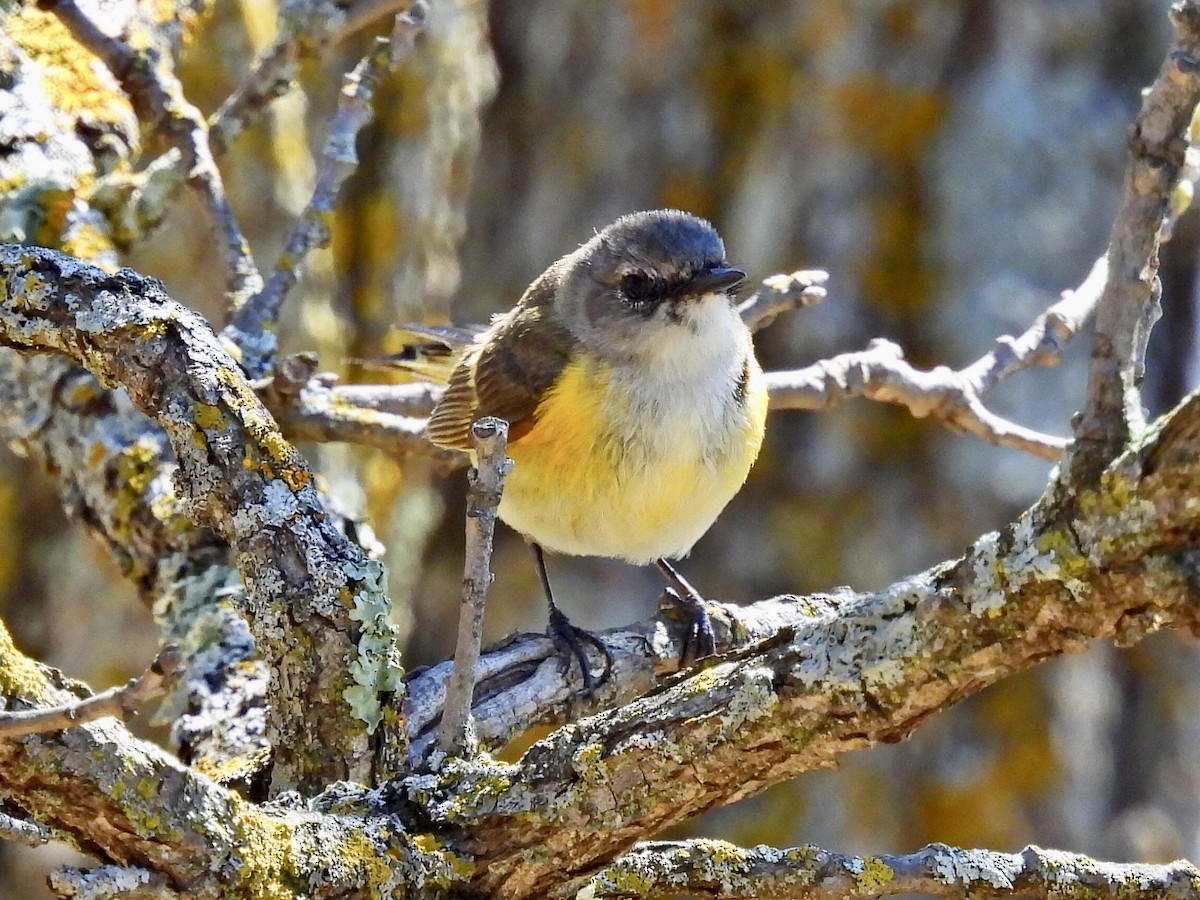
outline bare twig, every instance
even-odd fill
[[[826,295],[825,285],[829,277],[828,273],[822,270],[800,270],[787,274],[777,274],[763,280],[761,287],[738,307],[739,314],[750,329],[756,331],[766,327],[779,315],[785,312],[814,305],[825,299]]]
[[[464,755],[475,745],[471,722],[471,707],[482,638],[485,603],[488,589],[493,579],[490,566],[495,521],[505,479],[513,464],[506,457],[508,422],[489,416],[473,424],[470,435],[478,466],[468,471],[469,488],[467,497],[466,546],[463,591],[453,666],[446,688],[444,711],[438,733],[438,748],[451,755]]]
[[[1045,435],[1003,419],[987,410],[974,387],[959,373],[944,366],[927,371],[914,368],[905,360],[900,346],[883,339],[875,339],[866,350],[842,354],[799,370],[766,373],[771,409],[827,409],[855,396],[905,406],[918,418],[932,415],[950,426],[976,435],[992,443],[1025,451],[1049,460],[1058,459],[1068,443],[1066,439]]]
[[[1134,900],[1200,900],[1200,871],[1184,859],[1167,865],[1105,863],[1086,856],[1029,846],[1015,854],[931,844],[912,854],[862,857],[833,853],[811,845],[782,850],[761,845],[745,849],[719,840],[641,843],[588,881],[577,896],[596,899],[677,897],[680,893],[764,900],[863,900],[911,893],[942,898],[1008,898],[1119,897]]]
[[[343,403],[363,409],[369,409],[400,416],[423,418],[429,416],[444,390],[444,386],[430,382],[414,382],[409,384],[387,385],[363,384],[331,385],[329,390],[333,402]]]
[[[1062,349],[1082,328],[1094,312],[1107,278],[1107,257],[1103,256],[1095,261],[1088,275],[1078,287],[1063,292],[1059,301],[1045,310],[1026,331],[1016,338],[1005,335],[997,339],[995,348],[961,371],[961,375],[980,396],[1012,375],[1029,367],[1055,365],[1060,361]]]
[[[359,131],[373,118],[372,100],[377,86],[389,69],[397,65],[402,52],[410,52],[416,37],[424,29],[426,10],[425,0],[414,0],[406,11],[397,16],[394,30],[395,44],[386,39],[377,39],[372,48],[344,78],[337,109],[331,121],[314,192],[304,212],[286,240],[284,251],[266,285],[243,305],[232,310],[224,335],[242,350],[241,364],[251,377],[258,377],[269,369],[276,349],[276,329],[270,326],[276,319],[285,296],[298,280],[301,267],[311,250],[329,245],[329,218],[342,185],[359,165],[355,145]]]
[[[147,670],[122,686],[114,687],[88,698],[55,707],[0,712],[0,739],[11,739],[27,735],[64,729],[109,716],[124,719],[134,714],[146,703],[163,692],[167,682],[182,668],[183,658],[180,649],[174,645],[167,645],[161,649]]]
[[[317,52],[376,20],[408,8],[408,15],[414,15],[414,7],[426,5],[423,0],[360,0],[349,5],[318,0],[308,2],[283,4],[279,34],[272,46],[260,57],[246,81],[226,100],[209,120],[210,136],[214,154],[221,155],[253,120],[261,115],[270,102],[288,92],[295,80],[297,60],[303,50]]]
[[[1058,364],[1063,347],[1077,334],[1094,311],[1107,277],[1106,257],[1099,258],[1079,287],[1063,292],[1061,299],[1043,312],[1021,335],[999,337],[992,350],[959,371],[942,366],[929,371],[914,368],[905,360],[900,346],[882,339],[872,342],[865,351],[842,354],[799,370],[767,373],[771,409],[824,410],[855,396],[905,406],[917,417],[933,416],[954,429],[965,431],[996,445],[1015,448],[1051,461],[1058,460],[1070,442],[1065,438],[1043,434],[1010,421],[990,411],[981,400],[984,394],[1011,376],[1032,366]]]
[[[1088,395],[1075,429],[1077,449],[1068,468],[1075,479],[1091,480],[1144,423],[1139,387],[1149,330],[1158,315],[1158,236],[1185,160],[1187,130],[1200,97],[1200,4],[1190,0],[1174,4],[1170,15],[1177,38],[1153,85],[1146,93],[1130,137],[1130,156],[1122,202],[1113,226],[1107,253],[1110,272],[1099,302],[1089,370]]]
[[[181,154],[180,163],[191,181],[199,190],[222,237],[229,274],[227,289],[230,303],[236,306],[261,289],[262,283],[247,242],[237,224],[209,145],[207,124],[199,111],[186,100],[179,80],[154,48],[137,49],[104,33],[78,6],[74,0],[45,0],[45,5],[54,12],[77,40],[105,63],[121,84],[143,122],[163,129]]]
[[[425,419],[442,390],[441,386],[423,384],[403,385],[334,385],[329,383],[330,375],[322,374],[310,379],[298,390],[289,387],[280,390],[279,378],[261,381],[256,390],[286,435],[295,440],[340,441],[376,448],[397,456],[416,454],[430,458],[445,472],[467,465],[467,454],[435,447],[425,436]]]

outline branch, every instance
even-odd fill
[[[435,783],[419,782],[436,820],[459,829],[456,845],[477,860],[476,890],[522,898],[559,879],[565,853],[574,872],[587,872],[644,837],[718,804],[730,802],[807,771],[833,765],[842,753],[901,739],[934,713],[1046,658],[1083,649],[1089,639],[1109,638],[1126,645],[1163,626],[1200,631],[1194,561],[1200,549],[1200,398],[1197,393],[1105,473],[1084,503],[1068,504],[1051,491],[1003,532],[983,535],[967,554],[873,594],[845,594],[824,598],[776,598],[776,631],[770,638],[726,653],[651,690],[631,705],[575,722],[540,741],[514,765],[448,760]],[[535,698],[501,686],[473,711],[482,733],[489,715],[535,723],[556,705],[557,697]],[[611,645],[616,659],[611,692],[626,697],[629,655],[646,651]],[[416,677],[411,697],[425,697]]]
[[[931,415],[952,428],[972,434],[995,445],[1011,447],[1051,461],[1058,460],[1070,442],[1066,439],[1040,433],[999,417],[986,408],[981,397],[1009,377],[1034,365],[1055,365],[1060,361],[1062,349],[1080,330],[1095,310],[1107,277],[1106,257],[1098,259],[1083,282],[1076,289],[1064,291],[1060,300],[1048,308],[1019,337],[1001,336],[993,349],[960,371],[941,366],[931,370],[919,370],[907,363],[899,346],[883,339],[874,340],[865,351],[842,354],[796,371],[766,373],[772,409],[825,410],[856,396],[904,406],[919,418]]]
[[[162,128],[180,154],[180,162],[190,181],[198,188],[222,237],[229,273],[227,292],[232,303],[239,304],[263,286],[246,240],[241,233],[230,205],[208,141],[207,125],[202,115],[186,98],[176,75],[153,48],[137,49],[104,33],[72,0],[45,0],[45,5],[53,11],[79,42],[101,60],[114,74],[134,105],[139,118],[143,123]]]
[[[379,19],[407,10],[410,16],[420,15],[416,7],[424,5],[424,0],[360,0],[349,4],[317,0],[284,4],[280,9],[278,35],[270,48],[260,57],[246,81],[224,101],[209,121],[210,137],[214,155],[222,155],[244,129],[262,114],[270,103],[291,89],[296,77],[298,57],[304,52],[316,54]]]
[[[53,830],[39,824],[4,812],[0,812],[0,839],[31,847],[41,847],[58,837]]]
[[[899,345],[883,339],[873,340],[866,350],[841,354],[800,369],[766,374],[771,409],[825,410],[857,396],[905,407],[917,418],[932,416],[955,430],[970,433],[995,445],[1011,447],[1053,462],[1060,458],[1070,440],[1037,432],[996,415],[983,404],[982,396],[1009,377],[1032,366],[1058,364],[1063,346],[1076,335],[1094,311],[1106,279],[1106,259],[1101,257],[1078,288],[1063,292],[1061,299],[1043,312],[1019,337],[1000,336],[993,349],[960,371],[943,366],[923,371],[908,364]],[[379,410],[398,410],[406,416],[427,416],[442,388],[431,385],[326,386],[314,392],[303,412],[296,404],[268,404],[298,436],[319,440],[346,440],[397,452],[437,453],[424,439],[422,424],[406,418],[399,421],[381,416]],[[738,310],[751,329],[763,328],[784,312],[813,305],[825,297],[826,272],[815,270],[772,276]],[[442,460],[447,465],[463,464],[462,457]]]
[[[413,47],[416,37],[424,28],[427,9],[424,0],[411,0],[407,10],[396,17],[393,34],[395,42],[377,38],[372,48],[344,78],[336,111],[331,120],[313,195],[300,218],[285,241],[284,250],[267,284],[242,305],[233,309],[223,335],[242,350],[242,366],[252,378],[260,376],[269,369],[277,346],[277,318],[286,294],[298,281],[301,267],[312,249],[327,247],[331,236],[329,226],[337,197],[343,184],[359,165],[355,144],[359,133],[374,117],[372,105],[375,90],[382,79]]]
[[[828,409],[856,396],[906,407],[917,418],[932,416],[953,428],[973,434],[993,444],[1019,449],[1049,460],[1057,460],[1069,442],[1065,439],[1043,434],[1011,422],[990,412],[963,374],[943,366],[930,370],[919,370],[905,361],[900,346],[884,339],[875,339],[862,351],[841,354],[799,370],[765,373],[771,409]]]
[[[55,873],[51,881],[61,897],[171,897],[176,895],[197,898],[295,896],[300,884],[310,900],[359,900],[427,891],[430,896],[445,892],[470,871],[470,863],[446,848],[436,835],[418,832],[393,812],[347,801],[335,810],[332,803],[311,810],[302,804],[256,805],[184,765],[154,745],[133,738],[121,723],[108,719],[65,730],[0,741],[0,792],[37,822],[69,837],[96,859],[121,865]],[[51,670],[20,654],[0,624],[0,706],[58,706],[72,701],[72,695],[52,683]]]
[[[123,386],[130,400],[164,429],[179,464],[174,479],[192,517],[231,545],[246,586],[245,613],[262,656],[272,668],[268,730],[274,738],[274,783],[278,789],[351,777],[367,782],[397,761],[390,737],[374,743],[385,759],[374,759],[367,748],[369,736],[384,721],[387,700],[400,685],[393,630],[388,620],[382,568],[337,530],[314,487],[307,464],[284,439],[208,326],[199,317],[169,300],[159,283],[126,270],[110,275],[48,250],[0,245],[0,341],[23,348],[59,352],[90,368],[104,383]],[[329,659],[348,660],[348,669],[328,664]]]
[[[1089,372],[1088,395],[1075,431],[1077,446],[1069,465],[1076,479],[1090,481],[1144,424],[1139,388],[1150,327],[1160,314],[1158,303],[1160,287],[1157,277],[1159,234],[1184,162],[1187,130],[1200,97],[1200,4],[1190,0],[1172,5],[1171,17],[1177,38],[1154,83],[1147,92],[1129,138],[1130,159],[1121,204],[1113,226],[1107,253],[1109,275],[1098,305]]]
[[[27,735],[69,728],[101,718],[112,716],[123,720],[135,714],[147,703],[164,692],[166,685],[182,668],[183,658],[179,646],[167,645],[161,649],[149,667],[141,675],[131,679],[123,686],[114,687],[88,698],[49,708],[4,711],[0,712],[0,740],[11,739]]]
[[[761,287],[738,307],[738,313],[753,332],[764,328],[782,313],[815,305],[826,298],[825,286],[829,276],[827,272],[820,270],[799,270],[788,274],[777,274],[763,280]]]
[[[1096,900],[1100,897],[1127,900],[1200,900],[1200,872],[1187,860],[1161,865],[1100,862],[1089,857],[1030,846],[1018,854],[959,849],[934,843],[912,854],[859,857],[832,853],[811,845],[781,850],[760,845],[746,849],[718,840],[643,843],[591,878],[577,895],[583,900],[626,898],[674,898],[685,892],[690,896],[768,900],[862,900],[913,893],[953,900],[964,897],[980,900],[1020,897],[1035,900]]]
[[[995,348],[964,369],[959,374],[979,398],[1009,377],[1032,366],[1053,366],[1060,362],[1063,348],[1077,335],[1094,313],[1107,279],[1108,268],[1106,255],[1095,260],[1085,280],[1075,288],[1063,291],[1059,300],[1048,308],[1018,337],[1003,336],[997,339]]]
[[[486,596],[494,577],[490,567],[495,522],[505,480],[513,464],[505,455],[509,424],[503,420],[489,417],[473,423],[470,435],[478,465],[468,471],[465,568],[456,647],[438,734],[438,748],[447,754],[464,755],[475,743],[470,720],[477,665],[480,653]]]
[[[435,447],[425,437],[425,419],[442,393],[442,386],[424,383],[400,385],[338,385],[335,376],[327,373],[313,375],[315,359],[311,368],[297,367],[294,356],[283,359],[272,378],[255,384],[259,396],[274,415],[284,433],[295,440],[342,441],[383,450],[394,456],[417,454],[429,457],[443,470],[449,471],[468,464],[467,454]]]

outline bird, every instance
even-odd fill
[[[669,582],[668,594],[688,616],[696,658],[713,654],[716,645],[705,601],[669,560],[685,557],[744,483],[764,441],[768,394],[748,329],[737,312],[735,294],[746,273],[728,264],[723,241],[710,222],[682,210],[662,209],[626,214],[551,265],[532,282],[513,308],[494,317],[486,329],[412,325],[411,331],[442,348],[432,368],[451,368],[445,390],[428,419],[425,433],[435,446],[471,452],[471,425],[486,416],[509,422],[508,456],[514,461],[496,513],[530,543],[549,608],[549,635],[577,660],[588,692],[610,677],[612,658],[602,640],[570,623],[555,602],[545,564],[545,553],[613,558],[637,565],[655,563]],[[591,672],[584,644],[594,646],[605,660],[599,680]]]

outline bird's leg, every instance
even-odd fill
[[[602,640],[592,633],[573,625],[557,606],[553,598],[542,547],[537,543],[530,540],[529,545],[532,550],[549,609],[548,635],[560,650],[573,656],[579,663],[585,690],[590,693],[599,685],[607,681],[611,674],[613,660],[610,652]],[[585,642],[596,648],[602,655],[605,661],[603,673],[598,681],[592,675],[584,646]]]
[[[695,659],[700,659],[715,654],[715,636],[705,600],[693,586],[664,558],[659,558],[656,562],[657,566],[674,589],[667,589],[666,594],[685,617],[691,626],[685,642],[681,659],[688,659],[690,650],[695,649]]]

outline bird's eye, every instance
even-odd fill
[[[656,295],[656,283],[644,273],[638,272],[631,272],[622,277],[620,284],[621,292],[632,305],[638,306],[650,302]]]

